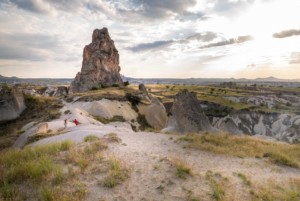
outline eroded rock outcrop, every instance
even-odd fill
[[[0,121],[7,120],[11,120],[17,118],[23,111],[26,107],[25,105],[24,98],[22,90],[20,90],[14,87],[12,88],[2,87],[0,90]]]
[[[285,141],[290,142],[300,142],[300,115],[293,115],[274,113],[265,113],[253,111],[235,111],[225,117],[221,118],[214,118],[212,122],[215,128],[234,134],[258,135],[271,137],[276,139]]]
[[[51,96],[49,97],[54,96],[58,97],[60,96],[64,96],[68,94],[68,87],[64,86],[58,86],[56,87],[47,87],[47,88],[43,94],[41,95],[46,96]]]
[[[154,128],[159,130],[165,127],[168,119],[165,107],[164,106],[156,97],[154,97],[147,92],[146,88],[143,84],[139,84],[139,89],[142,93],[140,96],[141,99],[141,103],[144,103],[138,105],[138,109],[140,114],[145,116],[145,118],[149,125]]]
[[[94,29],[92,37],[92,41],[89,45],[85,46],[83,53],[83,58],[81,71],[76,75],[75,79],[71,84],[70,88],[70,92],[73,93],[90,90],[93,88],[101,88],[101,86],[124,85],[120,75],[119,56],[118,51],[114,45],[114,41],[110,37],[107,28],[101,29]]]
[[[176,96],[173,104],[170,111],[171,115],[168,122],[168,127],[164,130],[165,132],[172,131],[183,133],[197,132],[202,131],[208,131],[213,129],[208,119],[203,112],[201,105],[199,101],[196,96],[196,94],[192,92],[191,93],[185,89],[179,92]]]

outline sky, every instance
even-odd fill
[[[81,68],[83,48],[90,43],[93,29],[107,27],[111,36],[120,55],[121,74],[129,77],[144,78],[248,78],[267,77],[271,76],[289,79],[300,78],[300,0],[295,0],[0,0],[0,75],[7,76],[15,76],[23,78],[74,78]]]

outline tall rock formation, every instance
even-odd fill
[[[94,29],[92,37],[92,43],[85,46],[83,53],[83,58],[81,72],[77,73],[75,80],[71,84],[70,88],[70,92],[73,93],[90,90],[93,88],[101,88],[101,86],[110,86],[115,84],[120,85],[124,85],[120,75],[119,56],[118,51],[114,45],[114,41],[110,37],[107,28],[103,28],[101,29]]]
[[[205,114],[204,114],[199,101],[197,98],[195,93],[191,93],[185,89],[179,92],[175,97],[174,102],[170,111],[171,115],[168,122],[168,127],[163,130],[164,132],[173,131],[183,133],[187,133],[212,130],[212,126],[211,126],[209,121]]]

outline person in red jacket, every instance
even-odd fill
[[[74,118],[73,123],[77,126],[79,123],[76,118],[75,120]]]

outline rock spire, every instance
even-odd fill
[[[100,29],[94,29],[92,36],[92,43],[84,47],[83,54],[83,58],[81,72],[77,73],[75,78],[70,87],[70,92],[73,93],[90,90],[94,88],[100,88],[104,86],[123,85],[123,82],[120,75],[119,57],[119,53],[109,35],[107,27]]]

